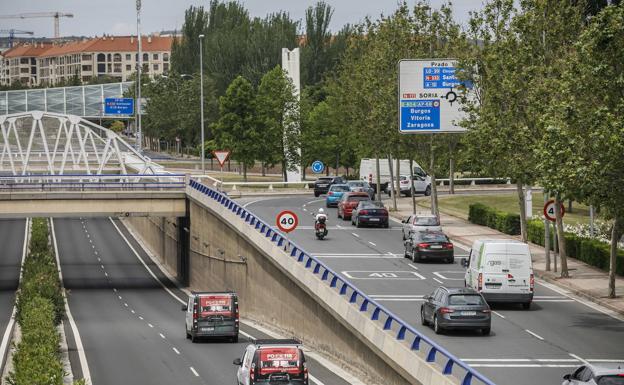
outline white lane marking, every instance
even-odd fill
[[[374,298],[376,301],[381,302],[385,301],[394,302],[420,302],[425,300],[421,298]]]
[[[335,226],[339,229],[343,229],[343,226],[339,225],[337,225]]]
[[[264,199],[257,199],[259,200],[254,200],[247,203],[242,206],[244,208],[248,207],[249,206],[258,202],[262,201]]]
[[[376,245],[375,243],[369,241],[368,243],[373,246],[377,246]]]
[[[155,327],[150,323],[148,323],[148,326],[151,328]]]
[[[180,352],[177,348],[173,347],[172,349],[176,354],[180,355]]]
[[[98,262],[101,262],[101,259],[99,257],[97,258]]]
[[[396,254],[388,255],[390,254],[367,255],[319,255],[311,254],[318,258],[339,259],[401,259],[404,257]]]
[[[544,338],[533,332],[527,329],[525,329],[525,331],[533,336],[538,339],[543,341],[544,339]]]
[[[90,238],[90,235],[88,233],[88,231],[86,235],[87,235],[87,238]]]
[[[361,237],[357,234],[352,232],[352,235],[358,238]]]
[[[141,316],[137,317],[141,320],[143,320],[145,319]]]
[[[325,384],[315,377],[309,374],[308,375],[309,379],[318,385],[325,385]]]
[[[460,271],[443,271],[441,272],[433,272],[434,276],[435,275],[441,279],[446,280],[451,280],[462,281],[465,279],[463,278],[450,278],[440,273],[451,273],[464,274],[464,272]]]
[[[494,314],[495,314],[500,317],[504,319],[506,318],[505,316],[498,312],[494,311],[491,312]]]
[[[302,208],[304,209],[302,210],[307,212],[308,210],[306,208]]]
[[[101,268],[104,269],[104,265],[101,265]]]
[[[586,365],[589,364],[588,362],[579,356],[571,353],[569,353],[570,356],[580,361]]]
[[[399,298],[422,298],[425,296],[423,295],[403,295],[385,294],[369,294],[368,296],[372,298],[373,297],[380,297]]]
[[[165,336],[161,333],[159,333],[160,337],[163,339],[165,339]]]
[[[542,300],[536,299],[538,300],[533,300],[533,302],[556,302],[561,303],[570,302],[574,302],[576,301],[571,299],[553,300]]]
[[[135,314],[135,310],[131,309],[131,313],[134,314]]]
[[[413,263],[408,263],[408,267],[409,266],[414,269],[417,270],[418,270],[418,267],[412,264]]]
[[[121,301],[122,297],[122,296],[118,296],[118,297]]]
[[[190,367],[191,372],[197,377],[199,377],[199,375],[197,371],[192,367]]]
[[[64,304],[66,315],[70,324],[70,327],[72,331],[76,345],[76,349],[78,352],[80,365],[85,383],[91,383],[91,377],[87,359],[81,337],[75,321],[71,313],[68,302],[64,292]],[[55,234],[54,219],[50,217],[50,224],[55,255],[58,268],[59,277],[61,284],[63,283],[61,267],[57,241]]]
[[[5,354],[8,353],[7,349],[11,335],[15,323],[16,309],[15,304],[13,307],[11,316],[4,333],[2,340],[0,344],[0,365],[5,359]],[[20,266],[23,266],[27,252],[28,246],[28,239],[30,218],[26,218],[23,245],[21,264]],[[18,283],[21,282],[22,276],[22,270],[20,267],[20,272],[19,276]]]
[[[444,284],[443,281],[440,280],[436,278],[433,278],[433,280],[441,284]]]
[[[361,280],[376,280],[380,279],[399,280],[424,280],[427,278],[417,272],[413,271],[342,271],[341,273],[347,277],[347,278]]]
[[[92,244],[91,246],[94,250],[95,249],[95,245]]]
[[[112,289],[114,290],[112,291],[117,292],[117,289],[115,288]]]
[[[110,221],[124,240],[135,255],[139,260],[154,279],[159,282],[163,289],[176,299],[182,304],[186,304],[186,302],[178,297],[167,287],[158,278],[154,273],[147,265],[132,245],[113,220],[113,219],[109,217]]]
[[[106,272],[104,272],[104,274],[107,278],[108,277],[108,273]]]
[[[125,305],[123,306],[128,307],[128,304],[126,303],[123,304]]]
[[[95,253],[93,254],[98,255],[98,252],[96,251],[93,252]],[[98,257],[98,259],[99,259],[99,258]]]

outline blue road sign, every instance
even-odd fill
[[[105,98],[105,104],[104,115],[134,115],[134,98]]]
[[[420,130],[440,130],[440,100],[401,100],[401,123],[400,132],[416,132]]]
[[[317,160],[312,163],[311,168],[314,173],[321,173],[324,171],[325,167],[323,163],[323,162]]]

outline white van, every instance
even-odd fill
[[[360,162],[359,173],[360,180],[366,181],[374,188],[376,188],[376,159],[372,158],[362,158]],[[417,162],[413,162],[413,172],[415,180],[422,181],[424,188],[420,188],[420,185],[415,185],[416,191],[423,194],[429,185],[429,190],[430,192],[431,179],[429,175],[419,166]],[[390,176],[390,170],[388,160],[387,158],[383,159],[380,158],[380,173],[381,191],[389,192],[388,185],[391,179]],[[399,170],[400,174],[404,174],[401,177],[405,176],[406,191],[410,190],[408,178],[410,168],[409,161],[404,159],[399,161],[400,166]],[[396,166],[396,160],[392,159],[393,170]],[[396,169],[393,176],[397,177]],[[403,193],[403,186],[401,186],[401,190]]]
[[[495,303],[521,303],[524,309],[529,309],[533,298],[534,290],[534,279],[531,255],[528,245],[520,241],[500,239],[502,240],[478,240],[474,242],[468,259],[462,259],[462,265],[467,268],[465,275],[465,286],[470,287],[481,293],[488,302]]]

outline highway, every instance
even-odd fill
[[[2,250],[0,260],[0,366],[1,370],[5,352],[8,345],[8,329],[15,301],[15,294],[18,287],[24,243],[26,221],[19,219],[0,219],[0,243]]]
[[[457,356],[473,366],[499,385],[526,385],[559,384],[563,375],[571,372],[584,361],[597,362],[601,360],[624,360],[624,345],[622,341],[624,322],[612,317],[552,286],[538,281],[536,285],[535,300],[530,311],[522,310],[520,306],[493,306],[492,335],[485,337],[476,332],[453,331],[437,336],[430,327],[421,326],[419,313],[422,296],[429,294],[439,285],[463,286],[464,270],[458,259],[468,254],[466,248],[456,243],[455,264],[415,263],[403,257],[403,246],[399,222],[391,221],[390,229],[363,228],[357,229],[348,222],[337,218],[335,208],[325,209],[324,199],[298,196],[257,199],[247,198],[240,203],[272,225],[277,213],[283,209],[293,210],[299,217],[299,228],[288,236],[311,254],[317,256],[367,294],[377,300]],[[314,236],[312,215],[322,206],[328,214],[329,234],[327,240],[319,241]]]
[[[232,363],[233,359],[240,357],[249,341],[247,337],[267,338],[263,333],[244,325],[240,328],[244,333],[237,344],[221,341],[208,341],[194,344],[185,338],[184,317],[181,306],[186,299],[185,294],[176,288],[151,261],[118,221],[103,219],[54,219],[54,230],[65,287],[68,291],[68,303],[82,341],[93,385],[144,384],[156,385],[185,384],[230,385],[235,383],[236,368]],[[345,381],[313,360],[308,360],[310,372],[317,380],[310,382],[319,385],[348,385]],[[75,353],[69,357],[74,371],[82,366],[78,357]],[[69,338],[70,351],[77,348],[74,338]]]

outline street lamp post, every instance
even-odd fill
[[[137,100],[136,104],[137,108],[137,126],[136,149],[140,154],[142,145],[142,138],[141,115],[141,82],[142,60],[141,34],[140,29],[140,20],[141,0],[136,0],[137,22],[137,38],[138,46],[137,69]]]
[[[200,60],[200,108],[201,130],[201,158],[202,174],[206,174],[205,167],[205,153],[204,122],[204,112],[203,77],[203,41],[204,35],[200,33],[199,37],[200,55],[199,54]]]

